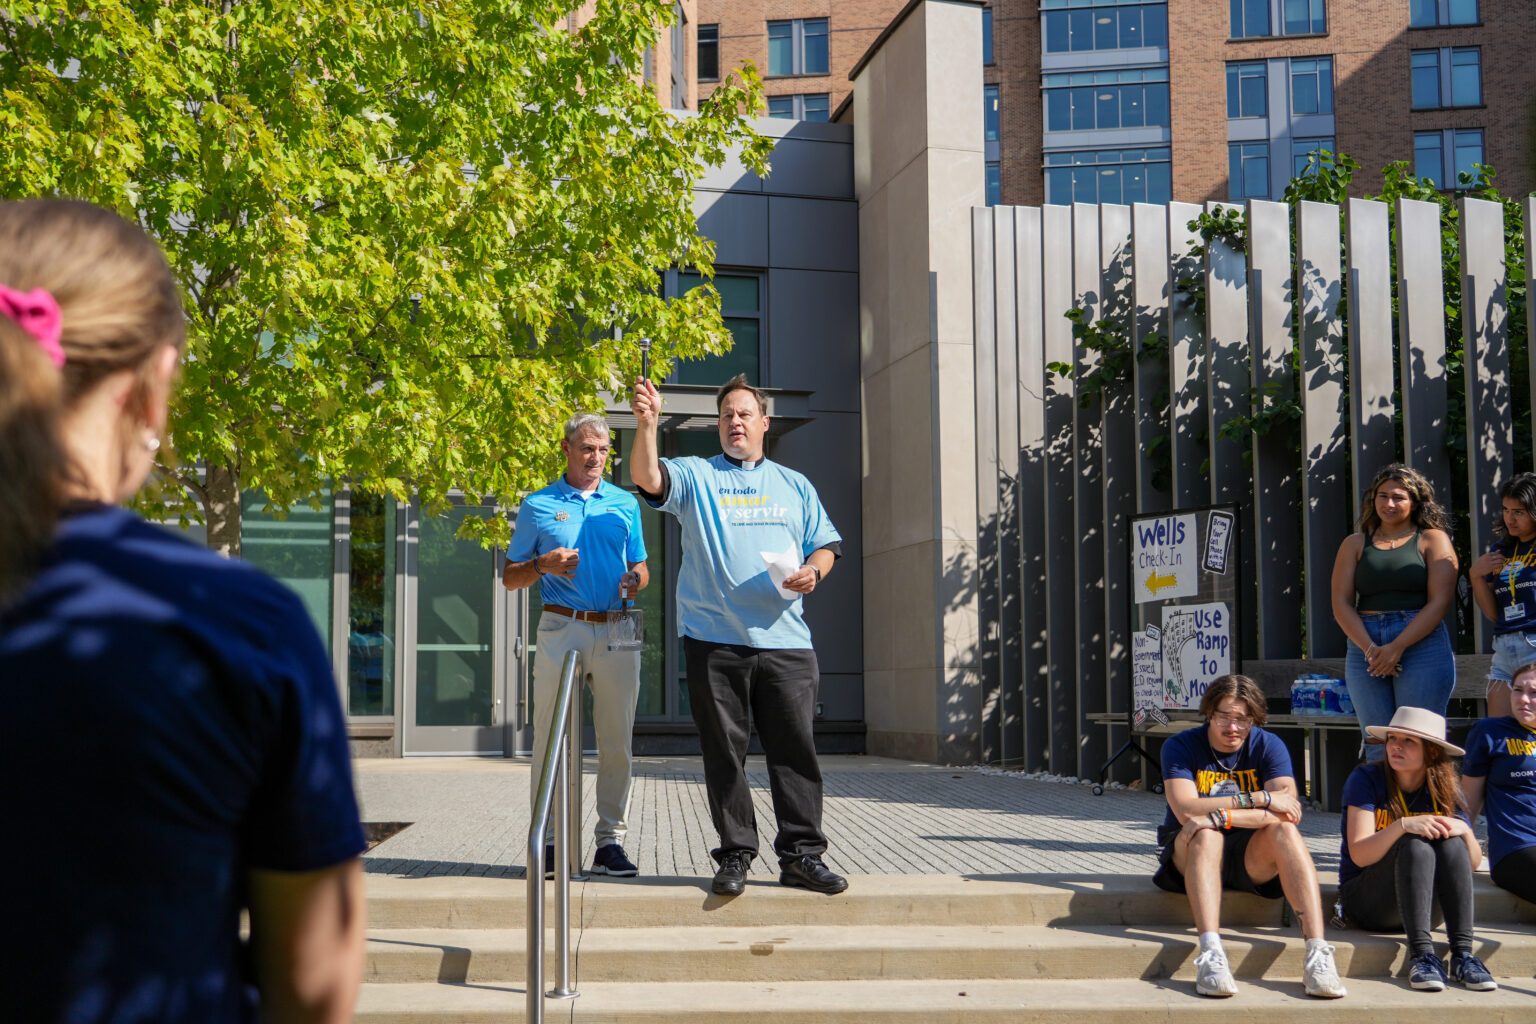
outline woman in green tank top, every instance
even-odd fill
[[[1385,748],[1365,742],[1370,727],[1386,727],[1399,707],[1422,707],[1443,716],[1455,684],[1454,656],[1444,619],[1451,606],[1459,567],[1447,530],[1448,520],[1428,480],[1407,465],[1392,463],[1379,470],[1365,494],[1358,532],[1346,538],[1339,550],[1331,580],[1334,617],[1347,638],[1346,682],[1362,731],[1362,755],[1367,762],[1381,762]]]

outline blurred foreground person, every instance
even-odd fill
[[[6,843],[0,845],[0,877],[5,878],[4,1017],[25,1022],[338,1022],[350,1019],[361,975],[365,916],[359,855],[365,846],[352,787],[346,729],[326,650],[295,595],[245,563],[220,557],[118,507],[141,487],[151,470],[184,337],[182,302],[164,257],[146,234],[109,210],[74,200],[0,202],[0,697],[0,777],[5,780]],[[249,910],[250,939],[240,935],[243,910]]]

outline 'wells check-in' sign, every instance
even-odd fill
[[[1132,556],[1133,600],[1138,604],[1194,595],[1198,593],[1197,571],[1199,567],[1196,515],[1188,514],[1141,520],[1134,523]]]

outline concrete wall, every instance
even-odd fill
[[[976,492],[970,208],[984,204],[984,171],[980,3],[926,0],[912,4],[854,72],[855,191],[859,207],[860,293],[860,373],[863,391],[864,672],[868,752],[936,761],[975,761],[979,754],[980,691],[976,666]]]

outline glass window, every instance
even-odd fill
[[[1290,64],[1293,114],[1333,114],[1332,74],[1331,58],[1291,59]]]
[[[1293,158],[1292,177],[1302,177],[1309,170],[1309,160],[1312,155],[1323,151],[1334,152],[1334,140],[1331,138],[1302,139],[1293,140],[1292,148]]]
[[[1325,0],[1283,0],[1283,33],[1288,34],[1312,34],[1326,32]]]
[[[803,103],[802,119],[807,121],[826,122],[830,119],[829,94],[808,94],[802,97]]]
[[[674,4],[674,20],[671,26],[671,43],[669,59],[671,70],[671,97],[673,109],[687,109],[686,36],[687,21],[681,2],[677,0]]]
[[[1269,175],[1269,147],[1267,142],[1229,144],[1229,200],[1234,201],[1268,198],[1270,190]]]
[[[1165,3],[1127,3],[1123,0],[1098,0],[1097,4],[1084,3],[1067,10],[1048,10],[1043,13],[1045,53],[1053,53],[1147,47],[1167,45],[1167,16]]]
[[[1482,103],[1480,80],[1480,49],[1475,47],[1453,49],[1450,54],[1451,70],[1451,106],[1476,106]]]
[[[1045,155],[1046,203],[1058,205],[1074,203],[1144,203],[1165,204],[1171,200],[1170,149],[1148,149],[1050,152]]]
[[[328,648],[332,645],[332,610],[334,563],[332,499],[330,489],[321,492],[319,510],[304,504],[294,507],[284,517],[266,509],[267,499],[262,491],[250,490],[241,494],[242,558],[283,583],[296,593]]]
[[[993,36],[993,10],[989,7],[982,10],[982,49],[984,66],[994,64]]]
[[[1267,113],[1267,90],[1266,63],[1260,62],[1228,63],[1227,68],[1227,118],[1264,117]]]
[[[995,85],[986,85],[984,89],[984,138],[988,141],[997,141],[999,137],[999,87]]]
[[[719,80],[719,47],[718,24],[699,26],[697,32],[697,51],[696,58],[699,80],[705,81]]]
[[[1439,55],[1438,50],[1422,50],[1411,53],[1411,85],[1412,107],[1421,109],[1441,107]]]
[[[1479,130],[1454,130],[1455,187],[1460,188],[1469,187],[1476,182],[1476,165],[1483,163],[1483,132]]]
[[[1044,75],[1044,89],[1047,131],[1087,130],[1133,126],[1169,127],[1167,68],[1061,73]],[[1126,112],[1133,112],[1133,124],[1125,123]]]
[[[801,73],[810,74],[828,74],[829,62],[828,24],[827,19],[812,19],[803,21],[803,48]]]
[[[1438,24],[1438,0],[1410,0],[1410,27],[1430,27]]]
[[[1414,140],[1415,177],[1427,179],[1438,187],[1443,187],[1444,179],[1443,143],[1441,132],[1415,133]]]
[[[675,365],[670,382],[680,384],[717,385],[739,373],[744,373],[754,382],[760,382],[761,313],[760,280],[757,276],[717,274],[712,281],[720,295],[723,321],[733,340],[730,351],[701,359],[681,361]],[[681,271],[678,275],[679,292],[684,293],[705,283],[705,279],[696,273]]]
[[[346,701],[348,714],[355,716],[393,716],[396,633],[396,583],[395,504],[390,498],[353,492],[350,513],[347,690]]]
[[[988,162],[985,166],[985,194],[987,206],[995,206],[1000,204],[1000,166],[998,162]]]
[[[768,117],[775,118],[793,119],[795,115],[794,108],[794,96],[771,96],[767,98],[768,108]]]
[[[768,22],[768,75],[788,75],[794,73],[793,22],[789,21]]]
[[[1230,0],[1231,26],[1231,37],[1238,38],[1267,36],[1272,35],[1270,21],[1270,0]]]
[[[1479,9],[1478,0],[1448,0],[1448,17],[1446,23],[1450,25],[1467,25],[1479,23]]]

